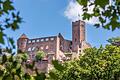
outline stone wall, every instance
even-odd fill
[[[39,51],[44,51],[46,53],[55,53],[56,49],[56,44],[57,38],[54,36],[52,37],[39,38],[33,39],[29,39],[27,43],[27,46],[26,51],[30,53],[36,53],[34,52],[41,50]]]

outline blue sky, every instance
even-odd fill
[[[66,9],[68,6],[70,2],[70,0],[14,0],[15,3],[14,4],[16,8],[16,9],[20,11],[20,15],[23,17],[24,23],[20,24],[20,29],[14,32],[12,31],[7,31],[8,34],[13,37],[15,41],[19,38],[22,33],[24,33],[30,38],[34,38],[47,36],[58,35],[56,34],[60,33],[67,39],[71,39],[72,37],[72,32],[71,20],[70,20],[66,17],[64,13],[65,13]],[[93,46],[99,47],[101,44],[103,45],[107,44],[107,42],[106,40],[111,37],[118,36],[120,36],[120,30],[115,30],[114,32],[110,31],[100,28],[96,29],[92,24],[86,23],[86,36],[87,42],[88,42]]]

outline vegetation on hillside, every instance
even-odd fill
[[[91,48],[87,49],[84,51],[85,55],[80,57],[79,60],[75,60],[67,62],[63,64],[60,65],[66,68],[62,69],[55,69],[50,72],[50,79],[55,80],[120,80],[120,47],[115,46],[111,45],[106,45],[106,46],[104,49],[103,47],[97,48]]]

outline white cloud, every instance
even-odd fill
[[[82,20],[82,16],[83,12],[82,10],[82,6],[81,6],[74,0],[69,0],[69,2],[67,6],[65,12],[64,10],[64,15],[71,21]],[[86,20],[84,21],[90,24],[93,24],[99,21],[98,20],[98,19],[94,17],[93,18],[88,21],[89,20]],[[90,6],[92,7],[88,7],[89,13],[92,13],[93,11],[93,7],[95,6]]]

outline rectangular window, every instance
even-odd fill
[[[31,43],[31,41],[28,41],[28,43]]]
[[[55,38],[50,38],[51,41],[55,40],[53,39]]]
[[[45,40],[43,39],[39,40],[42,42]]]
[[[45,41],[48,41],[50,39],[46,38]]]
[[[38,42],[39,42],[39,38],[38,40],[35,41]]]
[[[36,42],[34,41],[36,40],[32,40],[32,43]]]

